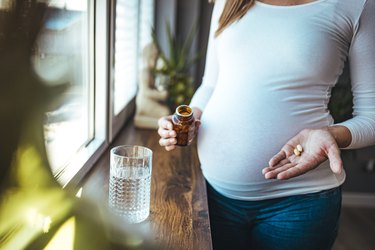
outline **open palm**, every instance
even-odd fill
[[[334,138],[327,129],[305,129],[290,140],[283,146],[279,153],[272,157],[269,163],[269,167],[264,168],[262,172],[265,176],[266,179],[276,178],[279,179],[287,179],[301,175],[317,167],[328,158],[330,162],[330,167],[334,173],[340,173],[342,170],[342,161],[340,155],[340,151]],[[294,154],[294,150],[298,144],[303,147],[303,152],[298,156]]]

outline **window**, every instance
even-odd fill
[[[124,120],[129,117],[134,109],[135,104],[134,99],[136,95],[138,87],[140,59],[142,49],[146,43],[151,42],[151,33],[154,22],[154,0],[117,0],[113,7],[114,19],[112,25],[112,39],[113,52],[111,53],[112,69],[113,74],[111,80],[112,88],[111,97],[112,103],[110,140],[120,131]]]
[[[46,147],[53,174],[64,185],[74,177],[90,157],[105,140],[104,131],[104,126],[99,126],[97,122],[97,99],[95,90],[106,83],[95,80],[94,35],[94,2],[89,0],[55,0],[50,3],[44,27],[39,36],[36,46],[36,52],[33,60],[34,68],[38,75],[51,85],[67,84],[68,88],[63,94],[62,103],[57,103],[50,107],[47,113],[44,127]],[[106,103],[102,101],[102,107]]]
[[[92,65],[93,46],[90,44],[93,39],[93,34],[92,30],[93,24],[91,20],[90,1],[86,0],[75,1],[61,0],[59,1],[52,1],[48,11],[44,28],[39,37],[36,47],[36,53],[34,57],[34,67],[39,76],[50,84],[67,84],[68,88],[63,94],[63,104],[50,107],[50,111],[46,112],[45,131],[45,137],[49,158],[53,173],[57,176],[64,172],[66,165],[70,163],[79,150],[84,147],[93,139],[94,133],[93,118],[94,120],[93,93],[94,87]]]
[[[139,0],[116,0],[115,15],[114,50],[114,114],[118,115],[123,109],[134,97],[137,91],[137,61],[138,39]]]
[[[69,87],[63,95],[62,103],[51,106],[46,114],[45,127],[45,140],[52,171],[61,184],[65,185],[69,182],[75,184],[86,174],[93,163],[106,148],[134,109],[134,98],[137,92],[138,80],[138,66],[141,43],[151,42],[151,28],[153,24],[154,0],[119,0],[115,1],[103,0],[53,0],[50,5],[45,25],[36,45],[36,52],[33,60],[34,68],[38,75],[49,83],[55,85],[66,83]]]
[[[140,12],[140,17],[139,46],[140,48],[139,51],[140,54],[143,50],[143,48],[147,45],[152,42],[152,30],[154,26],[154,11],[155,7],[154,0],[143,0],[141,1]],[[139,59],[140,57],[142,55],[139,55]]]

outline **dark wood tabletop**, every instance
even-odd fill
[[[106,151],[85,179],[83,183],[83,191],[82,196],[96,197],[106,204],[108,197],[109,163],[109,149],[118,145],[139,145],[149,147],[153,152],[153,163],[151,187],[151,202],[150,215],[148,219],[141,223],[149,229],[151,237],[157,244],[161,244],[167,249],[184,249],[205,250],[212,249],[211,235],[209,221],[206,191],[206,184],[201,172],[199,162],[196,151],[196,144],[186,147],[178,148],[170,152],[168,152],[158,144],[159,137],[156,130],[136,129],[131,121],[123,129],[112,144]]]

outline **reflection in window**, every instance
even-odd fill
[[[93,111],[92,98],[93,88],[90,79],[90,39],[91,35],[88,6],[89,0],[54,0],[50,5],[45,25],[39,37],[36,47],[36,52],[33,60],[35,69],[39,76],[45,80],[50,84],[57,84],[66,83],[70,86],[63,96],[63,104],[52,106],[46,114],[45,129],[45,139],[48,153],[53,172],[57,175],[62,172],[74,155],[92,139],[93,135]]]

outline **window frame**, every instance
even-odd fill
[[[65,166],[64,170],[55,177],[60,184],[64,187],[77,187],[81,181],[106,149],[109,143],[107,138],[108,122],[107,110],[108,102],[108,55],[109,51],[108,46],[108,21],[110,18],[108,4],[109,0],[97,0],[95,1],[89,1],[88,9],[90,26],[89,53],[90,80],[94,83],[93,94],[94,98],[91,101],[94,108],[94,118],[93,139],[73,157],[70,163]]]

